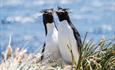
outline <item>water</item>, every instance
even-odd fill
[[[9,38],[9,36],[12,32],[12,42],[11,44],[14,50],[17,47],[23,48],[24,47],[28,49],[30,53],[31,52],[35,52],[35,50],[39,50],[39,47],[41,47],[44,41],[44,28],[42,22],[42,17],[40,16],[38,16],[41,10],[43,9],[50,8],[55,8],[55,10],[57,6],[65,7],[70,9],[70,16],[73,23],[76,27],[80,33],[82,38],[83,38],[86,32],[90,32],[88,34],[88,39],[93,38],[96,42],[100,40],[100,38],[104,37],[108,39],[112,38],[113,35],[115,35],[115,0],[70,0],[58,0],[60,1],[52,0],[48,0],[48,2],[45,2],[45,0],[22,0],[24,1],[16,0],[10,0],[12,1],[4,0],[0,0],[0,39],[0,48],[2,51],[5,50],[8,44]],[[55,16],[55,21],[58,22],[57,16]]]

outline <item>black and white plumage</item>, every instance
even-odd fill
[[[53,13],[52,14],[53,10],[51,9],[47,9],[43,11],[43,23],[45,28],[45,32],[46,38],[45,36],[45,41],[42,51],[43,54],[41,58],[46,65],[47,62],[48,64],[50,60],[56,60],[61,57],[60,56],[58,45],[58,32],[55,26],[54,22]]]
[[[70,64],[72,64],[72,54],[73,54],[75,62],[77,63],[75,64],[78,64],[80,55],[80,49],[82,46],[82,44],[79,32],[77,30],[73,24],[72,23],[69,16],[67,9],[59,8],[58,9],[56,12],[57,15],[59,19],[59,24],[57,28],[58,28],[58,37],[59,45],[60,53],[62,57],[62,59],[63,59],[65,63]]]

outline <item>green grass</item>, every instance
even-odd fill
[[[21,52],[18,48],[14,51],[13,51],[10,44],[7,46],[9,46],[5,52],[4,51],[3,56],[2,63],[0,65],[0,70],[115,70],[115,40],[114,38],[109,40],[103,39],[99,39],[101,40],[97,43],[95,43],[92,39],[88,41],[87,40],[87,34],[86,34],[83,41],[83,47],[81,48],[80,57],[81,55],[78,65],[76,65],[76,67],[72,69],[72,67],[68,65],[64,65],[63,63],[61,64],[59,64],[55,62],[51,63],[47,65],[42,65],[40,61],[40,57],[41,55],[40,53],[36,54],[28,54],[24,51],[26,50],[21,50]],[[74,60],[73,59],[73,64],[75,64]],[[74,56],[71,57],[74,58]],[[71,53],[71,48],[70,51]]]
[[[91,40],[87,42],[86,41],[86,36],[83,42],[83,46],[81,50],[81,57],[80,62],[78,66],[79,66],[77,70],[115,70],[115,39],[108,40],[102,39],[101,39],[96,45],[93,40]]]

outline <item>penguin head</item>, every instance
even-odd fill
[[[67,20],[68,21],[69,20],[68,9],[58,7],[58,11],[57,9],[56,13],[59,19],[59,21]]]
[[[43,11],[43,21],[45,24],[54,22],[53,13],[53,9],[46,9],[44,10]]]

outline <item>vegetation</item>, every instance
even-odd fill
[[[83,46],[81,50],[81,56],[80,63],[78,69],[79,70],[115,70],[115,39],[107,40],[103,39],[102,38],[98,44],[96,44],[92,41],[94,40],[87,41],[86,39],[87,33],[86,35],[83,42]]]
[[[83,46],[80,53],[81,54],[80,61],[78,65],[79,66],[73,67],[68,65],[60,64],[59,64],[55,62],[52,63],[47,65],[42,65],[40,61],[40,58],[42,54],[39,53],[35,54],[28,54],[27,55],[26,50],[17,48],[15,51],[15,53],[12,49],[10,44],[9,44],[7,49],[2,55],[2,63],[0,65],[0,70],[115,70],[115,38],[109,40],[101,39],[96,45],[93,40],[91,40],[87,41],[87,34],[86,34],[84,39],[83,42]],[[75,63],[73,59],[73,64]],[[72,57],[74,57],[73,55]]]

